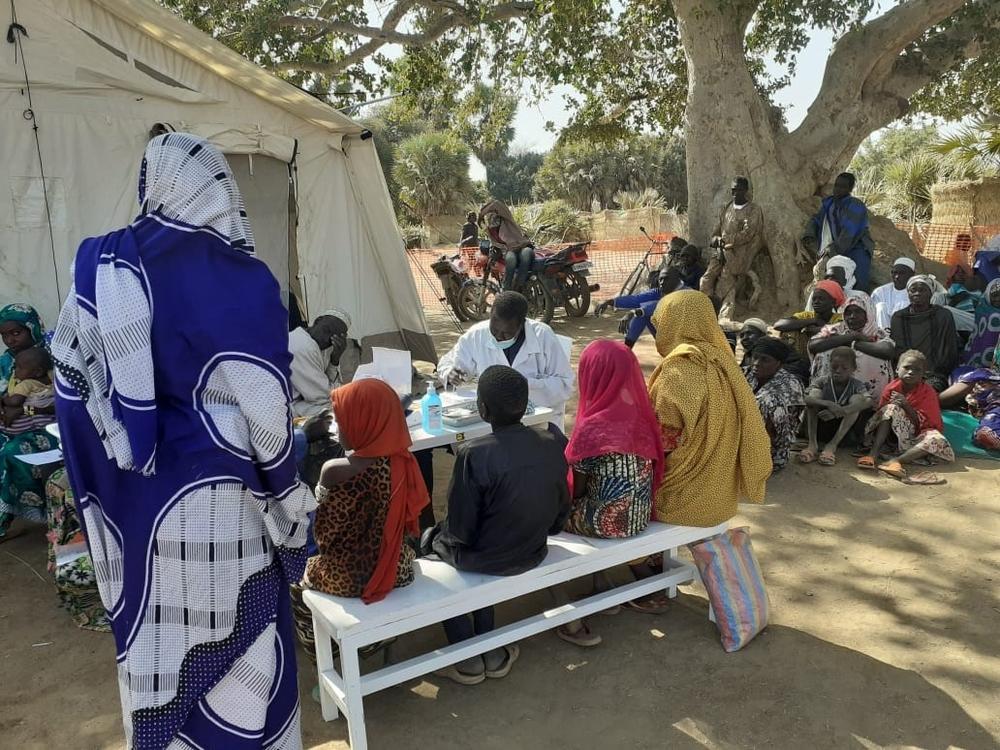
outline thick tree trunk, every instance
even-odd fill
[[[687,58],[689,80],[686,131],[690,231],[692,241],[704,248],[717,222],[721,210],[730,199],[729,189],[732,179],[739,174],[750,178],[753,198],[764,210],[767,251],[772,267],[773,290],[764,290],[757,306],[760,312],[778,314],[801,306],[802,280],[797,245],[809,215],[815,186],[804,171],[787,169],[785,135],[775,115],[761,97],[746,65],[743,44],[745,25],[733,5],[710,2],[675,0],[674,5]],[[738,298],[738,309],[746,303],[745,296]]]

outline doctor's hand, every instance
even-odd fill
[[[449,371],[445,384],[449,386],[457,388],[461,384],[469,379],[468,374],[463,370],[456,367]]]

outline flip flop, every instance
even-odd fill
[[[581,626],[576,632],[571,632],[567,630],[565,625],[559,626],[556,630],[556,634],[560,639],[577,646],[585,648],[590,648],[598,646],[602,641],[601,636],[590,631],[586,624],[581,622]]]
[[[479,684],[485,681],[487,674],[486,672],[470,673],[462,672],[453,664],[445,668],[435,671],[435,675],[449,679],[459,684],[467,686],[471,686]]]
[[[907,472],[900,462],[896,460],[892,460],[878,465],[878,469],[880,472],[897,479],[902,480],[907,477]]]
[[[623,606],[638,612],[649,614],[661,614],[667,611],[670,606],[670,599],[664,594],[657,594],[652,596],[640,599],[625,602]]]
[[[824,450],[819,454],[818,463],[822,466],[830,467],[836,465],[836,456],[834,452]]]
[[[799,463],[804,464],[808,464],[812,463],[816,460],[816,456],[814,452],[807,448],[800,451],[798,455],[798,459]]]
[[[907,476],[902,479],[903,484],[914,485],[941,485],[947,483],[944,478],[932,472],[919,472]]]
[[[856,464],[859,469],[870,470],[876,470],[876,465],[874,459],[869,455],[864,455],[858,459]]]
[[[493,679],[499,679],[505,677],[509,674],[514,663],[518,659],[520,651],[518,645],[514,644],[502,647],[507,653],[507,657],[501,665],[495,670],[486,669],[485,673],[485,677]]]

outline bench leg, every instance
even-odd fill
[[[367,744],[360,673],[360,668],[357,649],[353,644],[340,642],[340,650],[341,672],[344,682],[346,710],[345,715],[348,721],[348,732],[351,750],[367,750]]]
[[[671,564],[676,559],[677,548],[669,548],[664,552],[663,559],[663,566],[664,572],[668,570]],[[669,598],[677,598],[678,590],[676,585],[672,585],[667,588],[666,593]]]
[[[314,637],[316,646],[317,666],[317,674],[321,676],[323,672],[335,669],[330,635],[316,618],[313,618]],[[335,701],[319,678],[319,691],[323,720],[332,721],[338,718],[339,712]]]

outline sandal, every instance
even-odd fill
[[[670,599],[664,594],[656,594],[643,598],[626,602],[622,605],[635,611],[647,614],[661,614],[667,611],[670,605]]]
[[[804,464],[809,464],[815,461],[816,457],[815,453],[811,449],[805,448],[799,452],[798,457],[799,463]]]
[[[836,465],[836,456],[834,452],[824,450],[819,455],[818,462],[821,466],[830,467]]]
[[[463,672],[459,670],[457,665],[453,664],[445,668],[435,671],[435,675],[449,679],[459,684],[467,686],[471,686],[479,684],[485,681],[488,673],[484,671],[473,673]],[[479,662],[482,663],[481,657]]]
[[[913,485],[941,485],[946,483],[946,480],[937,474],[932,472],[922,471],[905,477],[901,480],[904,484]]]
[[[577,646],[585,648],[590,648],[598,646],[602,641],[601,636],[591,632],[586,623],[580,622],[580,628],[574,632],[568,630],[566,625],[559,626],[556,630],[556,634],[560,639]]]
[[[898,460],[892,460],[878,465],[878,469],[880,472],[897,479],[902,480],[907,477],[907,471]]]
[[[859,469],[870,470],[875,470],[876,468],[875,460],[869,455],[864,455],[859,458],[856,464]]]
[[[501,665],[497,669],[493,670],[486,669],[484,676],[493,679],[499,679],[505,677],[509,674],[514,663],[518,659],[520,651],[518,645],[514,644],[503,647],[507,654],[507,657]]]

